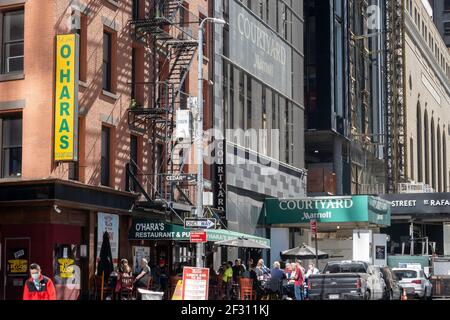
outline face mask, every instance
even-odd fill
[[[39,280],[39,274],[32,274],[31,277],[34,278],[32,279],[36,281]]]

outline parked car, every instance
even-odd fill
[[[423,299],[432,299],[432,284],[421,269],[407,268],[393,268],[393,272],[395,276],[401,287],[405,289],[408,296],[412,296],[417,297]]]
[[[381,273],[386,286],[385,289],[385,299],[388,300],[400,300],[402,295],[403,289],[398,282],[396,278],[391,269],[392,268],[386,267],[379,267],[379,270]]]
[[[382,299],[385,295],[385,285],[380,272],[373,266],[365,262],[359,261],[341,261],[337,262],[328,262],[325,267],[322,274],[318,275],[311,275],[309,278],[309,299],[315,300],[359,299],[374,300]]]

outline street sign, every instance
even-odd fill
[[[312,235],[316,235],[317,233],[317,221],[315,220],[311,220],[310,223],[310,228]]]
[[[166,175],[165,177],[166,181],[171,182],[187,182],[196,181],[197,177],[197,175],[195,174],[177,174],[173,175]]]
[[[184,300],[208,300],[209,280],[209,272],[210,272],[208,268],[183,267],[182,298]]]
[[[194,231],[190,232],[190,242],[193,243],[206,243],[207,241],[207,235],[205,231],[193,232]]]
[[[184,223],[184,228],[187,229],[215,229],[216,227],[216,219],[212,218],[185,218]]]

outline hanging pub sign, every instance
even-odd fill
[[[54,112],[55,116],[54,147],[54,161],[78,161],[77,153],[78,127],[78,84],[79,54],[78,50],[79,38],[78,34],[68,34],[66,35],[57,35],[56,42],[56,71],[55,94],[55,107]]]

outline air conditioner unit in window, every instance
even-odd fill
[[[20,56],[15,56],[7,57],[6,62],[6,73],[15,72],[19,72],[23,70],[23,62],[24,56],[22,55]]]

